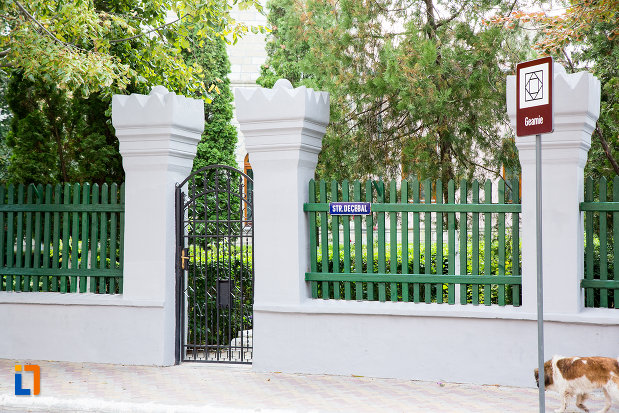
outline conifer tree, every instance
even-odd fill
[[[277,77],[287,77],[295,86],[303,85],[329,91],[331,99],[331,120],[319,159],[318,174],[325,178],[409,177],[455,179],[501,174],[502,167],[518,168],[517,156],[505,110],[505,77],[512,72],[517,62],[526,59],[526,39],[521,34],[483,25],[483,19],[490,11],[507,9],[511,4],[499,1],[378,0],[370,2],[355,0],[340,2],[329,0],[272,0],[269,4],[269,21],[274,31],[269,35],[268,56],[259,82],[268,87]]]

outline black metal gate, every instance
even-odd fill
[[[177,277],[177,345],[176,362],[185,361],[239,363],[252,363],[253,283],[253,180],[247,175],[231,167],[222,165],[212,165],[196,171],[176,187]]]

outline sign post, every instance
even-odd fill
[[[523,136],[536,135],[536,216],[537,280],[537,316],[538,338],[539,400],[539,413],[545,413],[545,384],[543,379],[544,363],[543,295],[542,246],[542,193],[541,170],[541,134],[553,132],[553,112],[552,108],[553,92],[552,84],[553,78],[553,60],[551,56],[517,64],[516,89],[516,135],[519,137]]]

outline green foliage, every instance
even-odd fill
[[[586,248],[586,238],[585,241],[585,272],[592,271],[592,279],[602,279],[600,278],[602,268],[601,241],[598,234],[593,234],[593,258],[588,257],[589,252]],[[607,308],[615,308],[616,299],[614,290],[595,288],[585,288],[585,300],[586,306],[598,308],[602,307],[600,298],[602,293],[607,295]],[[612,231],[607,234],[606,247],[606,277],[610,280],[615,280],[615,270],[614,259],[615,255],[613,237]],[[593,264],[591,271],[587,264],[590,260]],[[591,301],[592,305],[588,305]]]
[[[236,0],[229,2],[214,0],[135,0],[87,1],[41,0],[24,2],[10,0],[0,3],[0,19],[3,29],[0,33],[0,66],[21,72],[29,81],[40,79],[65,91],[87,95],[93,92],[109,94],[137,86],[140,92],[148,85],[161,84],[178,93],[188,95],[194,92],[205,94],[207,87],[199,67],[186,63],[180,54],[193,48],[188,38],[190,31],[197,39],[197,46],[202,47],[201,41],[218,38],[233,42],[249,30],[245,24],[236,22],[229,13],[236,4],[242,9],[253,7],[261,11],[261,4],[255,0]],[[259,26],[251,29],[265,32],[265,28]],[[176,15],[176,20],[168,21]]]
[[[7,84],[9,79],[6,73],[2,70],[0,70],[0,182],[5,181],[6,180],[8,164],[9,163],[10,151],[6,144],[7,135],[10,129],[11,113],[10,113],[6,97]]]
[[[11,151],[11,156],[7,179],[12,182],[36,183],[82,182],[86,181],[99,183],[123,181],[124,175],[118,144],[111,123],[109,111],[111,96],[99,93],[92,93],[87,97],[81,94],[67,91],[39,77],[32,81],[20,72],[14,72],[8,85],[6,94],[9,108],[12,113],[11,127],[6,142]],[[230,123],[232,116],[232,97],[227,76],[230,68],[223,39],[202,40],[193,32],[187,36],[196,46],[193,55],[186,51],[185,58],[192,66],[199,69],[203,78],[214,84],[212,102],[205,110],[205,130],[194,163],[194,169],[214,163],[234,164],[234,151],[237,139],[236,130]],[[142,63],[138,61],[134,62],[137,67]],[[136,91],[139,85],[134,85]]]
[[[196,325],[190,324],[188,328],[188,335],[189,341],[199,344],[196,340],[205,340],[208,345],[228,345],[228,338],[234,339],[240,331],[251,329],[253,324],[253,265],[251,248],[242,250],[237,247],[231,247],[230,253],[226,247],[219,250],[210,248],[207,254],[202,247],[192,246],[189,252],[197,258],[189,263],[188,272],[192,276],[191,283],[191,291],[188,295],[187,307],[189,320],[197,320]],[[217,274],[225,274],[230,276],[233,281],[232,290],[233,300],[229,309],[222,308],[218,309],[216,300],[217,292]],[[242,307],[242,312],[238,310]]]
[[[508,130],[505,109],[505,73],[527,55],[520,35],[483,25],[483,16],[492,9],[507,9],[507,2],[484,2],[458,3],[443,1],[416,1],[382,0],[369,3],[357,0],[340,3],[328,0],[306,0],[301,2],[274,0],[269,3],[269,22],[273,28],[267,47],[269,55],[258,82],[269,87],[278,77],[287,77],[295,86],[303,85],[329,91],[331,99],[331,120],[319,158],[318,175],[326,179],[362,179],[373,175],[392,177],[401,175],[440,178],[444,181],[477,175],[491,171],[498,175],[502,166],[514,169],[519,168],[515,147],[504,131]]]
[[[524,26],[535,34],[533,49],[543,55],[551,55],[571,73],[587,70],[595,74],[601,82],[602,90],[600,116],[591,140],[592,145],[588,158],[587,173],[597,178],[604,176],[610,178],[619,173],[619,160],[617,156],[619,149],[619,18],[619,3],[615,0],[604,0],[590,1],[568,0],[563,2],[568,7],[558,7],[552,1],[529,1],[513,2],[513,6],[522,10],[512,10],[508,13],[500,11],[488,19],[488,23],[508,30]],[[554,13],[525,11],[533,5],[536,8],[550,6]]]
[[[491,253],[490,270],[486,270],[484,257],[486,245],[482,238],[479,242],[479,274],[497,275],[501,273],[509,275],[513,273],[512,264],[512,239],[508,236],[506,240],[505,255],[506,259],[504,263],[499,263],[499,244],[498,239],[494,238],[491,245]],[[413,245],[408,247],[407,274],[426,274],[426,244],[421,244],[419,250],[419,256],[417,261]],[[449,264],[448,245],[443,243],[442,260],[439,269],[437,261],[437,244],[432,242],[430,254],[430,275],[449,274]],[[339,259],[334,259],[333,243],[329,243],[328,250],[328,268],[326,272],[333,273],[337,262],[337,272],[342,273],[345,267],[345,246],[340,243],[339,252]],[[397,244],[397,262],[395,272],[391,270],[389,263],[391,262],[391,250],[390,245],[386,243],[385,252],[387,273],[402,274],[403,257],[402,244]],[[367,249],[364,245],[362,252],[362,267],[359,272],[363,274],[378,273],[378,246],[374,245],[372,270],[368,272],[368,262]],[[477,289],[480,303],[487,304],[484,297],[485,291],[483,286],[464,285],[467,290],[467,303],[473,303],[473,290]],[[473,254],[472,239],[470,235],[467,244],[467,265],[466,274],[473,275]],[[442,300],[437,300],[435,287],[431,289],[431,302],[448,302],[448,284],[442,284]],[[354,244],[350,244],[351,273],[357,272],[356,263],[356,253]],[[490,303],[498,304],[499,286],[492,283]],[[318,248],[317,259],[317,272],[323,272],[323,263],[322,248]],[[507,285],[505,289],[505,299],[506,305],[512,305],[512,286]],[[423,297],[428,284],[419,284],[421,298]],[[318,282],[318,297],[322,297],[322,285]],[[367,293],[368,284],[363,282],[364,298]],[[387,296],[390,295],[391,286],[386,284]],[[398,301],[402,300],[401,289],[398,293]],[[342,298],[344,295],[344,286],[340,285]],[[517,273],[521,275],[520,262],[520,257]],[[379,295],[375,293],[374,297],[375,301]],[[418,270],[416,270],[416,260],[418,264]],[[412,289],[412,282],[408,287]],[[408,297],[413,297],[412,292]]]
[[[12,113],[11,127],[5,142],[11,150],[10,163],[8,167],[8,180],[12,182],[27,183],[91,182],[100,184],[122,181],[124,176],[117,140],[105,114],[110,101],[99,94],[92,94],[87,98],[69,93],[41,80],[31,81],[16,73],[9,82],[7,94],[8,105]]]
[[[575,65],[587,65],[600,81],[602,86],[600,114],[597,127],[592,136],[592,144],[589,154],[586,169],[586,176],[597,178],[604,176],[610,179],[619,174],[619,170],[614,169],[610,161],[611,157],[618,163],[619,159],[619,36],[609,34],[612,30],[617,28],[616,18],[614,23],[604,22],[593,25],[585,39],[580,50],[574,54]],[[602,139],[606,141],[608,152],[606,152],[602,144]]]
[[[224,40],[219,39],[203,41],[203,46],[194,49],[193,53],[187,55],[186,59],[193,64],[200,65],[204,70],[205,78],[209,79],[216,86],[219,93],[213,93],[212,103],[205,106],[205,130],[199,143],[193,165],[193,171],[209,165],[222,164],[236,167],[235,153],[234,153],[237,141],[237,130],[231,123],[233,115],[233,97],[228,76],[230,72],[230,65]]]

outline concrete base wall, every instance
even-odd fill
[[[438,381],[535,387],[533,371],[537,364],[537,327],[535,314],[527,314],[518,309],[396,303],[354,302],[330,302],[319,300],[295,307],[256,306],[254,320],[254,370],[264,372],[274,371],[304,373],[370,376],[430,381]],[[614,310],[591,310],[569,318],[548,316],[545,324],[546,344],[546,360],[554,354],[587,356],[594,355],[617,357],[619,353],[619,321]]]
[[[109,363],[137,365],[174,365],[174,353],[169,350],[174,344],[174,329],[170,330],[169,320],[163,303],[140,301],[129,301],[120,296],[109,296],[89,294],[31,293],[2,292],[0,296],[0,354],[2,358],[21,360],[44,360]]]

